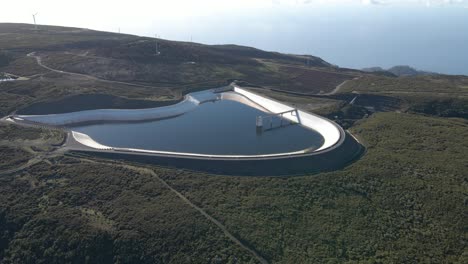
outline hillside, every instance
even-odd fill
[[[429,75],[435,75],[435,73],[428,72],[424,71],[421,71],[409,66],[405,65],[397,65],[399,66],[394,66],[388,69],[384,69],[380,67],[376,67],[364,68],[361,70],[365,72],[379,73],[384,75],[393,76],[408,76]]]
[[[365,156],[342,170],[289,177],[256,177],[216,175],[122,160],[113,160],[63,150],[64,135],[59,131],[42,128],[22,127],[0,121],[0,263],[315,263],[468,263],[466,232],[468,225],[466,214],[468,135],[468,77],[444,75],[400,76],[383,72],[370,73],[335,67],[315,56],[283,54],[234,45],[205,45],[74,28],[40,26],[36,32],[31,24],[0,24],[0,76],[14,76],[17,80],[0,83],[0,116],[17,111],[28,114],[55,113],[102,108],[139,108],[175,104],[185,93],[223,85],[235,79],[246,88],[302,109],[328,117],[353,133],[366,148]]]
[[[6,83],[0,94],[0,113],[5,114],[34,102],[46,101],[50,100],[49,94],[54,94],[54,98],[89,93],[105,93],[130,98],[166,100],[180,99],[181,95],[193,90],[220,86],[230,82],[234,79],[269,88],[299,91],[312,94],[330,92],[340,83],[358,76],[360,72],[337,68],[317,57],[309,56],[290,55],[264,51],[253,48],[234,45],[206,45],[195,43],[181,42],[82,29],[51,26],[40,26],[38,30],[28,24],[10,24],[2,23],[0,27],[0,72],[16,75],[21,80],[28,80],[28,88],[19,82]],[[10,105],[12,97],[18,103]],[[159,53],[155,54],[157,44]]]

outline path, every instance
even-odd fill
[[[43,161],[47,162],[47,159],[56,157],[60,156],[64,154],[65,150],[61,148],[59,148],[48,152],[40,153],[36,153],[34,157],[33,157],[25,163],[15,168],[8,169],[6,170],[0,171],[0,175],[5,175],[19,172],[24,170]]]
[[[216,83],[221,83],[227,81],[224,79],[203,81],[190,83],[164,83],[161,85],[170,85],[166,87],[145,85],[111,80],[99,78],[91,75],[58,70],[50,67],[46,65],[42,62],[42,58],[35,53],[37,52],[32,52],[26,55],[29,57],[32,57],[36,59],[37,64],[41,67],[50,71],[58,73],[72,75],[87,78],[93,80],[110,83],[119,84],[138,87],[156,89],[167,88],[171,86],[177,85],[178,88],[184,87],[188,87],[196,85],[200,85]],[[85,57],[89,57],[93,58],[93,56],[79,55],[73,54],[73,55]],[[36,76],[34,75],[29,77]]]
[[[360,78],[361,77],[357,77],[350,80],[347,80],[343,82],[337,86],[336,87],[335,89],[330,92],[321,94],[318,95],[333,95],[339,92],[344,85],[350,81],[356,80]]]
[[[153,170],[143,167],[139,167],[118,162],[105,162],[99,161],[99,163],[114,166],[119,166],[143,173],[149,174],[157,179],[161,184],[167,188],[177,196],[185,203],[200,213],[208,220],[214,224],[224,233],[226,237],[239,246],[250,253],[256,260],[263,264],[269,263],[255,250],[242,242],[231,233],[227,229],[223,224],[210,215],[204,210],[193,203],[186,197],[171,186],[163,179],[158,176]],[[0,175],[5,175],[19,172],[39,163],[43,161],[48,163],[48,159],[63,155],[68,149],[66,145],[62,145],[62,146],[46,152],[36,152],[32,158],[27,162],[15,168],[0,171]],[[28,147],[37,145],[37,141],[23,142],[12,142],[4,140],[0,140],[0,145],[9,145],[18,147],[19,144],[22,147]],[[98,162],[90,159],[78,158],[82,161],[95,163]]]
[[[259,262],[263,264],[267,264],[269,262],[265,259],[254,249],[245,244],[237,238],[231,233],[228,230],[223,224],[210,215],[203,209],[191,202],[188,198],[168,184],[165,180],[160,177],[152,170],[148,168],[143,167],[139,167],[118,162],[108,162],[96,161],[80,157],[81,162],[82,161],[109,165],[112,166],[118,166],[122,167],[136,171],[140,173],[145,173],[150,175],[154,177],[164,186],[172,192],[177,196],[185,203],[197,211],[201,214],[208,220],[214,224],[233,242],[242,248],[247,251]]]
[[[247,251],[257,259],[260,263],[264,264],[269,263],[253,249],[243,243],[227,230],[227,228],[220,222],[208,214],[206,211],[194,204],[187,198],[182,194],[169,185],[166,181],[161,178],[152,170],[148,170],[148,172],[162,183],[166,187],[170,190],[175,194],[187,204],[200,213],[206,218],[221,229],[226,236],[232,241]]]
[[[77,73],[58,70],[50,67],[43,64],[42,59],[40,56],[35,55],[35,52],[32,52],[26,55],[29,57],[33,57],[37,60],[36,61],[39,66],[48,70],[54,72],[71,75],[83,77],[94,80],[111,83],[120,84],[139,87],[148,88],[154,88],[158,89],[162,87],[159,87],[151,86],[125,82],[115,81],[104,79],[99,78],[91,75]]]

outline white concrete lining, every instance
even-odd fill
[[[294,122],[298,121],[302,125],[316,131],[321,134],[324,139],[324,144],[314,152],[324,150],[333,146],[339,142],[342,136],[340,129],[332,122],[320,116],[311,114],[301,110],[297,110],[297,112],[290,112],[283,115],[284,118]],[[273,113],[279,113],[294,110],[295,108],[262,96],[256,94],[234,85],[234,92],[238,93],[244,96]]]
[[[238,93],[236,93],[232,91],[227,91],[229,92],[224,92],[220,94],[222,100],[229,100],[239,102],[241,103],[257,109],[264,112],[269,112],[268,109],[267,109],[256,103],[250,100],[246,97]]]
[[[11,123],[15,123],[14,119],[13,119],[9,117],[5,118],[2,118],[2,121],[10,122]]]
[[[96,149],[105,150],[110,150],[114,148],[112,147],[103,145],[95,141],[90,137],[86,134],[74,131],[71,131],[71,133],[74,139],[78,142],[88,147]]]
[[[223,99],[228,100],[234,100],[266,112],[277,113],[293,110],[295,108],[248,91],[237,86],[233,85],[233,91],[218,93],[214,93],[214,90],[210,90],[188,94],[183,101],[177,104],[163,107],[144,109],[127,110],[107,109],[93,110],[51,115],[23,115],[17,116],[14,118],[57,126],[81,122],[100,121],[141,121],[150,119],[167,118],[183,114],[194,109],[200,104],[205,102]],[[103,145],[95,141],[87,135],[72,130],[72,136],[75,140],[83,145],[94,149],[103,150],[108,150],[122,152],[128,152],[191,157],[233,159],[268,158],[290,156],[308,154],[328,149],[334,146],[340,141],[342,134],[337,126],[330,121],[321,117],[307,113],[301,110],[298,110],[293,113],[285,113],[283,117],[294,122],[298,121],[304,126],[319,132],[324,137],[324,144],[318,149],[311,152],[306,149],[300,151],[281,153],[257,155],[214,155],[194,153],[174,152],[127,148],[118,148]]]
[[[282,157],[306,154],[307,152],[303,150],[292,152],[281,153],[267,154],[243,155],[219,155],[201,154],[197,153],[179,152],[164,151],[150,150],[141,149],[127,148],[110,148],[113,150],[120,152],[128,152],[143,153],[154,154],[174,156],[192,157],[207,158],[230,159],[238,159],[261,158],[265,158]]]
[[[106,109],[90,110],[67,113],[60,114],[40,115],[18,115],[17,118],[22,118],[29,121],[48,124],[50,125],[61,126],[84,122],[111,121],[140,121],[174,117],[190,111],[194,109],[200,104],[209,101],[218,100],[217,95],[210,91],[204,91],[186,95],[184,100],[176,104],[168,106],[154,108],[140,109],[126,109],[122,110],[118,109]]]

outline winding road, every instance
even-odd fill
[[[36,55],[36,52],[32,52],[26,55],[29,57],[31,57],[35,58],[38,65],[43,68],[53,72],[71,75],[83,77],[94,80],[111,83],[120,84],[139,87],[148,88],[161,88],[159,87],[151,86],[125,82],[115,81],[104,79],[99,78],[91,75],[77,73],[58,70],[50,67],[43,64],[42,59],[40,56]]]
[[[357,77],[350,80],[347,80],[343,82],[337,86],[336,87],[335,89],[330,92],[321,94],[318,95],[333,95],[339,92],[344,85],[349,82],[355,80],[359,79],[361,77]]]
[[[59,70],[50,67],[46,65],[42,62],[42,57],[36,54],[36,52],[27,53],[27,57],[31,57],[35,58],[37,63],[39,66],[52,72],[82,77],[93,80],[110,83],[125,85],[137,87],[157,89],[173,87],[171,86],[175,85],[179,88],[186,87],[190,87],[196,85],[202,86],[205,85],[209,85],[215,83],[222,83],[226,81],[226,79],[212,80],[203,81],[190,83],[162,83],[162,85],[166,85],[166,87],[162,86],[154,86],[132,83],[119,81],[115,81],[106,79],[99,78],[91,75],[78,73]],[[83,57],[100,58],[100,57],[91,56],[83,55],[78,55],[74,54],[74,55]],[[37,75],[28,76],[33,77]]]

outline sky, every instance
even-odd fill
[[[191,39],[195,42],[210,44],[235,44],[251,46],[271,51],[319,56],[331,63],[344,67],[359,68],[377,66],[386,68],[396,65],[410,65],[419,69],[452,74],[468,74],[468,0],[281,0],[235,0],[231,1],[215,0],[172,0],[168,1],[150,0],[117,0],[109,1],[87,0],[74,1],[42,0],[16,0],[9,2],[9,9],[1,8],[0,13],[0,22],[11,22],[32,23],[32,14],[38,13],[36,17],[39,24],[70,26],[117,32],[146,36],[156,35],[166,39],[187,41]]]

